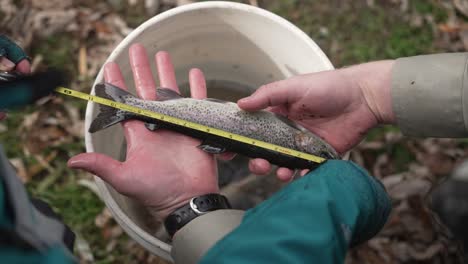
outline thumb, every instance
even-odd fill
[[[75,169],[81,169],[93,174],[94,174],[110,184],[116,189],[121,189],[118,187],[124,185],[123,179],[118,175],[122,175],[121,171],[122,163],[106,155],[98,153],[82,153],[71,158],[67,163],[68,167]]]
[[[10,71],[14,69],[15,68],[15,64],[11,61],[6,58],[7,57],[0,56],[0,70],[3,71]]]
[[[247,111],[255,111],[264,109],[270,106],[277,106],[288,103],[289,99],[289,93],[292,89],[288,89],[288,80],[280,81],[268,84],[262,86],[258,89],[251,95],[247,97],[240,99],[237,103],[240,108]]]
[[[24,59],[20,61],[16,66],[17,71],[18,71],[24,74],[30,74],[31,72],[31,66],[30,62],[26,59]]]

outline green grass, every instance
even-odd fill
[[[383,140],[382,136],[383,137],[385,133],[392,132],[397,132],[400,130],[397,127],[389,125],[383,125],[385,126],[380,126],[373,129],[369,131],[367,135],[367,139],[371,141],[376,141]]]
[[[75,37],[69,34],[57,34],[49,37],[38,42],[32,47],[31,54],[40,54],[43,56],[44,64],[50,67],[54,67],[63,70],[69,74],[73,74],[77,72],[76,64],[77,58],[78,42]]]
[[[267,3],[267,9],[287,19],[307,33],[322,48],[332,61],[336,67],[374,60],[395,58],[435,52],[436,50],[433,44],[433,34],[431,26],[425,22],[420,26],[411,26],[409,20],[402,16],[398,6],[381,3],[377,0],[374,7],[368,7],[364,1],[338,1],[338,3],[325,5],[320,1],[306,1],[293,0],[289,1],[272,1]],[[423,16],[427,14],[432,14],[438,22],[446,17],[445,11],[434,1],[412,1],[408,14],[417,14]],[[325,29],[328,33],[324,34]]]
[[[103,229],[95,225],[95,219],[102,211],[105,205],[96,194],[85,187],[77,185],[77,181],[80,177],[77,171],[67,169],[64,165],[64,161],[58,161],[62,166],[55,164],[53,165],[56,170],[45,177],[41,177],[34,180],[27,184],[27,189],[31,195],[46,202],[62,217],[63,221],[72,229],[75,234],[80,236],[89,244],[96,263],[115,263],[116,259],[121,263],[130,263],[135,261],[134,256],[128,253],[125,245],[129,238],[124,235],[117,238],[118,243],[113,251],[109,252],[106,248],[112,238],[107,238]],[[113,220],[105,226],[109,228],[117,225]],[[75,256],[79,253],[75,251]]]
[[[63,220],[75,230],[81,233],[93,233],[88,231],[99,231],[94,226],[94,219],[102,210],[104,205],[94,193],[84,187],[78,185],[70,179],[68,183],[60,184],[55,184],[51,182],[46,185],[44,181],[50,178],[50,176],[40,182],[34,183],[28,186],[31,193],[35,196],[51,204],[55,211],[63,217]],[[60,175],[60,177],[66,177],[70,176],[65,173]],[[56,178],[56,182],[64,180]]]
[[[18,144],[19,140],[17,132],[16,132],[22,122],[24,116],[28,113],[32,112],[33,107],[26,107],[20,111],[16,110],[8,113],[8,118],[0,122],[7,127],[7,131],[0,133],[0,141],[6,153],[9,158],[20,157],[22,154],[22,145]]]
[[[448,17],[447,11],[443,8],[441,4],[436,2],[437,1],[419,0],[411,0],[413,1],[409,1],[410,7],[411,5],[412,10],[421,14],[428,14],[433,16],[435,20],[436,23],[445,22]]]

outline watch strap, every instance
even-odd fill
[[[232,207],[226,197],[222,195],[213,193],[214,194],[208,194],[192,198],[189,203],[183,206],[178,208],[167,217],[164,222],[165,227],[168,233],[171,237],[179,230],[188,223],[195,218],[206,213],[220,209],[229,209]]]

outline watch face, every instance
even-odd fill
[[[198,199],[196,198],[192,198],[189,203],[190,207],[193,211],[199,215],[201,215],[206,213],[209,211],[200,211],[199,208],[200,207],[196,204],[195,204],[194,200]],[[200,208],[202,210],[205,208]]]

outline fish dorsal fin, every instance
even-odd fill
[[[286,117],[279,114],[274,113],[275,117],[277,118],[284,123],[289,126],[296,129],[301,130],[302,130],[302,128],[298,126],[299,125],[295,123],[291,120],[287,118]]]
[[[179,99],[183,98],[180,94],[173,90],[168,88],[156,88],[156,92],[157,100],[160,101],[164,101],[168,100]]]
[[[229,102],[220,99],[212,98],[207,98],[203,100],[212,102],[225,104]]]

